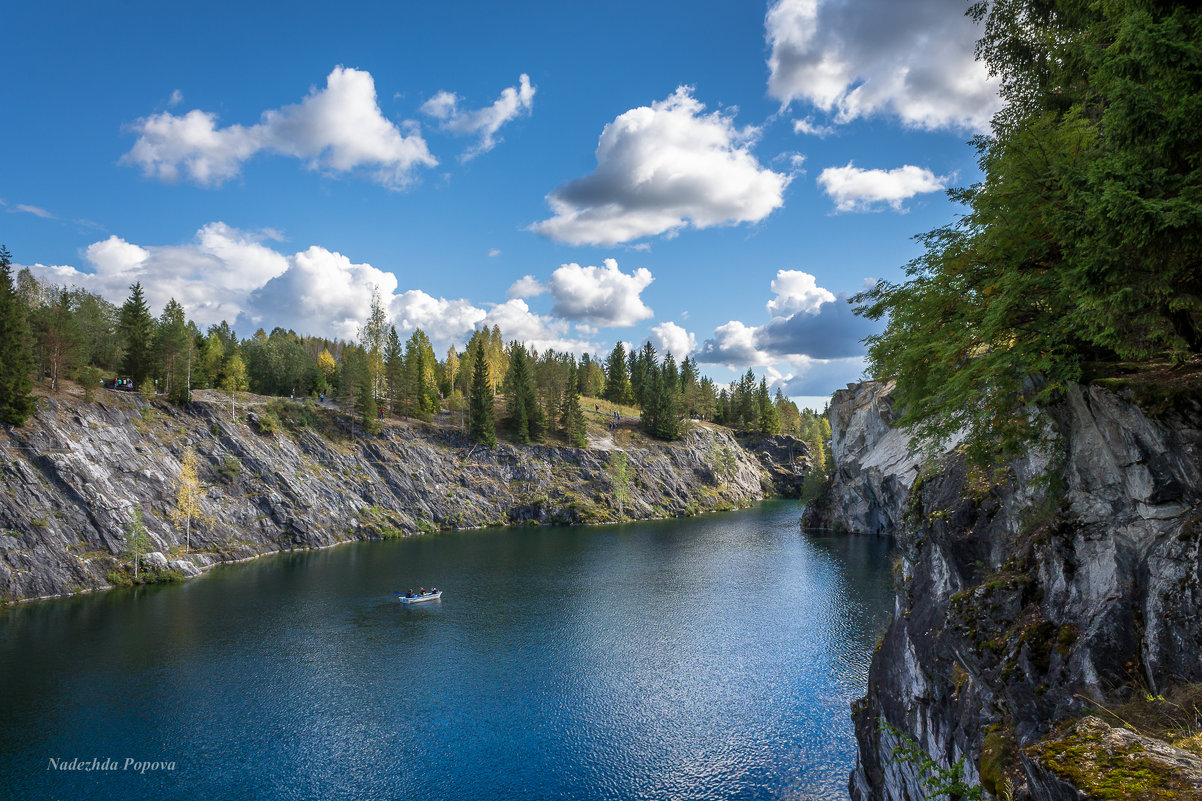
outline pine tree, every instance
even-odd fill
[[[0,422],[20,426],[35,412],[35,401],[31,395],[33,362],[31,336],[23,304],[18,299],[11,279],[11,256],[5,247],[0,246]]]
[[[739,382],[732,398],[732,403],[734,407],[735,424],[738,428],[749,431],[753,431],[759,429],[759,406],[756,395],[756,384],[753,371],[749,368]]]
[[[126,376],[132,379],[136,388],[141,389],[145,383],[152,379],[154,366],[153,345],[155,324],[145,300],[142,288],[139,281],[130,287],[131,294],[120,310],[119,327],[122,336],[125,353],[122,363],[122,369]]]
[[[468,428],[470,436],[476,441],[488,447],[496,446],[495,424],[493,416],[493,408],[494,392],[487,359],[482,356],[474,359],[471,384],[469,390],[470,395]]]

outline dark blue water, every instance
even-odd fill
[[[796,503],[776,502],[745,511],[693,519],[593,528],[531,528],[440,534],[403,541],[363,543],[220,568],[193,582],[24,605],[0,612],[0,797],[39,799],[397,799],[842,799],[855,753],[847,707],[863,689],[870,652],[892,604],[886,545],[866,538],[812,539],[798,533]],[[442,600],[422,607],[402,607],[390,592],[421,584],[444,588]],[[74,759],[116,764],[118,770],[64,771],[49,765]],[[174,770],[136,770],[125,761],[174,763]]]

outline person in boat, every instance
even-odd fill
[[[412,589],[410,588],[406,594],[406,598],[412,598],[414,597],[414,593]]]

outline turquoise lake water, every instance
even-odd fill
[[[130,589],[30,604],[0,611],[0,797],[20,799],[396,799],[844,799],[855,752],[848,703],[863,692],[870,653],[893,605],[887,543],[874,538],[814,538],[798,531],[798,504],[782,501],[701,518],[588,528],[524,528],[445,533],[399,541],[367,542],[222,567],[183,585]],[[412,608],[397,603],[391,591],[420,585],[442,587],[442,600]],[[116,770],[60,770],[73,759]]]

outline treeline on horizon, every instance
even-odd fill
[[[279,327],[241,339],[226,321],[202,331],[172,298],[157,319],[152,316],[141,284],[131,285],[129,298],[119,307],[92,292],[42,283],[24,268],[12,279],[10,254],[0,247],[0,421],[20,426],[33,412],[32,382],[41,380],[55,393],[63,379],[76,379],[88,397],[103,383],[118,379],[132,381],[132,388],[148,395],[158,392],[177,405],[190,402],[192,389],[211,388],[230,393],[248,391],[267,396],[306,398],[329,397],[355,412],[367,433],[379,433],[382,416],[431,420],[440,411],[463,411],[464,425],[476,442],[496,444],[498,423],[511,440],[522,445],[557,438],[581,448],[587,445],[584,397],[639,409],[640,425],[649,436],[672,441],[684,435],[689,418],[710,421],[742,432],[797,435],[820,454],[831,432],[825,415],[803,410],[748,370],[739,380],[722,387],[699,372],[696,361],[687,357],[678,364],[670,353],[660,356],[649,342],[628,352],[620,341],[605,359],[550,350],[539,353],[516,341],[506,343],[498,326],[476,330],[460,350],[452,345],[440,361],[420,327],[402,342],[376,294],[355,342],[296,333]],[[496,396],[504,399],[498,421]]]

